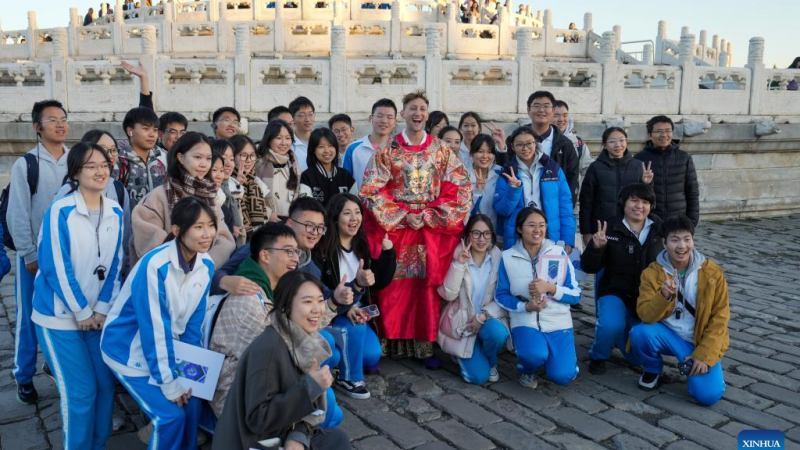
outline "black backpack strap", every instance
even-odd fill
[[[127,194],[124,185],[118,180],[113,180],[118,202],[124,211],[124,206],[127,199],[125,198]]]
[[[32,196],[36,194],[38,190],[39,168],[39,163],[37,157],[31,153],[27,153],[22,156],[26,160],[27,166],[27,178],[29,186],[30,194]]]

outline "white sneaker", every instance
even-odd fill
[[[499,373],[496,366],[490,369],[490,373],[488,379],[489,382],[495,382],[499,381]]]
[[[112,427],[113,431],[117,431],[121,429],[125,424],[125,418],[121,416],[117,415],[113,415],[112,420]]]
[[[660,374],[658,374],[647,372],[643,372],[639,380],[639,385],[641,389],[649,391],[657,388],[660,380]]]
[[[537,388],[538,384],[538,383],[534,374],[527,375],[523,374],[521,374],[519,380],[520,384],[523,386],[533,389]]]

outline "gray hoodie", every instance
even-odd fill
[[[31,197],[27,176],[27,164],[21,156],[13,165],[11,171],[10,183],[11,189],[7,214],[7,220],[9,231],[13,239],[18,254],[22,256],[26,265],[37,261],[37,249],[39,233],[44,215],[62,185],[63,180],[67,172],[67,156],[68,148],[64,146],[65,153],[57,161],[41,144],[27,152],[36,155],[39,162],[39,170],[38,185],[35,196]]]
[[[685,272],[682,291],[685,302],[693,308],[697,308],[697,299],[698,273],[706,258],[694,248],[693,250],[688,269]],[[694,338],[695,318],[693,314],[687,313],[682,313],[679,318],[674,311],[680,308],[677,303],[672,314],[662,321],[665,325],[674,331],[683,339],[688,342],[694,343]],[[656,261],[669,272],[674,274],[675,270],[669,258],[666,248],[657,256]]]

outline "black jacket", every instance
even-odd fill
[[[335,195],[339,193],[347,193],[354,187],[355,181],[350,172],[342,168],[336,168],[333,177],[329,178],[320,171],[319,167],[310,167],[302,173],[300,183],[306,185],[311,189],[312,196],[326,206],[328,201]]]
[[[366,258],[364,262],[364,268],[372,270],[375,276],[375,284],[363,294],[360,301],[362,305],[367,305],[371,303],[371,292],[379,291],[387,287],[393,279],[396,269],[396,253],[394,249],[389,250],[383,250],[377,259]],[[338,257],[332,258],[315,252],[313,257],[314,261],[321,270],[321,282],[330,289],[335,290],[341,279],[341,275]],[[350,308],[340,308],[339,312],[348,310]]]
[[[684,214],[697,226],[699,222],[699,189],[696,172],[691,155],[679,148],[679,141],[674,140],[672,144],[663,152],[653,146],[652,142],[648,141],[643,150],[635,155],[635,159],[639,160],[645,163],[652,162],[651,170],[655,173],[652,185],[656,196],[656,203],[654,213],[663,219],[676,215]]]
[[[596,273],[604,269],[598,288],[598,296],[611,295],[618,296],[625,304],[628,311],[635,315],[639,289],[641,273],[649,264],[656,260],[657,255],[663,250],[663,242],[660,229],[661,221],[658,217],[651,214],[650,219],[654,222],[651,226],[644,245],[640,244],[639,240],[624,224],[621,215],[615,218],[609,225],[606,235],[608,239],[607,245],[599,249],[594,246],[594,241],[590,240],[589,244],[581,257],[581,269],[588,273]]]
[[[573,206],[576,203],[579,189],[579,159],[578,154],[571,140],[558,130],[558,126],[550,125],[553,140],[550,158],[557,163],[564,173],[572,195]],[[508,152],[513,151],[513,147],[509,136],[506,141]],[[510,160],[510,153],[507,153],[505,160]],[[531,128],[532,124],[528,124],[523,126]],[[498,164],[500,164],[500,158],[498,158]]]
[[[597,230],[597,220],[609,222],[621,213],[618,196],[621,189],[628,184],[640,182],[643,174],[641,161],[635,159],[627,149],[620,159],[612,159],[608,152],[604,149],[595,161],[591,163],[586,173],[581,187],[579,201],[579,222],[581,234],[594,234]]]
[[[302,373],[295,364],[284,341],[273,327],[269,327],[249,345],[242,355],[221,416],[216,427],[212,448],[216,450],[264,448],[257,442],[278,436],[284,443],[290,432],[299,432],[309,439],[321,430],[300,420],[320,407],[320,399],[327,392],[309,376]],[[335,407],[328,403],[328,408]]]

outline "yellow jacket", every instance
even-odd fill
[[[704,362],[710,367],[720,361],[729,345],[728,323],[730,318],[730,307],[727,282],[722,267],[707,259],[702,264],[698,272],[694,341],[696,347],[691,358]],[[642,272],[637,308],[637,313],[643,322],[651,324],[664,320],[672,314],[675,306],[675,299],[667,299],[661,293],[660,288],[666,278],[662,265],[654,261]]]

